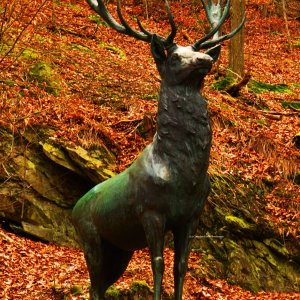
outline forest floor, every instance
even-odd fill
[[[149,45],[115,33],[90,11],[86,4],[79,1],[67,1],[63,4],[48,1],[41,10],[35,22],[26,29],[23,37],[10,55],[5,56],[5,47],[0,49],[0,96],[0,125],[10,129],[14,132],[22,131],[27,126],[47,126],[55,129],[51,140],[61,140],[88,148],[104,143],[113,151],[117,158],[116,172],[127,167],[150,140],[155,130],[155,121],[159,83],[159,78],[149,51]],[[219,63],[207,78],[203,94],[207,97],[214,132],[210,172],[238,175],[245,179],[267,183],[272,186],[272,191],[266,196],[268,216],[284,237],[292,235],[300,239],[300,199],[299,186],[294,179],[299,175],[300,155],[292,140],[300,130],[299,113],[300,85],[300,50],[299,21],[289,17],[288,25],[291,42],[289,46],[283,17],[277,13],[274,6],[262,0],[251,0],[247,7],[247,21],[245,27],[245,68],[253,81],[243,89],[238,98],[217,90],[211,86],[226,73],[228,47],[225,43]],[[0,268],[0,298],[8,299],[85,299],[89,283],[82,251],[34,241],[0,230],[1,257]],[[202,279],[200,283],[188,271],[185,287],[184,299],[300,299],[300,295],[281,293],[263,293],[254,294],[220,280]],[[201,19],[203,12],[199,13],[199,4],[186,5],[185,1],[172,3],[172,10],[179,28],[176,41],[184,45],[193,43],[205,28]],[[122,288],[128,288],[132,280],[142,279],[152,284],[148,253],[144,250],[137,251],[126,272],[116,285]],[[150,18],[141,20],[152,31],[166,36],[169,29],[164,6],[149,5]],[[164,288],[167,293],[172,293],[172,250],[166,249],[166,270]],[[23,9],[26,13],[19,19],[20,29],[28,21],[41,1],[34,2]],[[124,15],[142,14],[142,6],[128,5]],[[41,81],[35,72],[41,61],[48,72]],[[84,290],[83,295],[75,296],[70,294],[70,287],[80,284]],[[196,253],[192,253],[190,259],[190,269],[202,259]],[[16,32],[7,30],[11,37],[16,36]],[[114,5],[109,5],[111,11],[115,10]]]
[[[88,295],[89,279],[82,251],[81,250],[41,243],[7,232],[0,228],[1,266],[0,280],[1,278],[0,293],[1,299],[43,300],[80,299],[88,299]],[[252,299],[271,300],[280,299],[284,300],[295,299],[300,299],[300,295],[296,293],[282,293],[260,292],[255,294],[244,290],[240,287],[236,285],[230,285],[224,280],[219,279],[213,280],[206,278],[197,279],[192,276],[192,270],[197,264],[201,264],[201,258],[197,253],[192,252],[189,259],[189,268],[186,276],[183,299],[187,300],[198,299]],[[153,282],[152,277],[149,254],[147,250],[136,251],[126,271],[115,285],[118,289],[129,290],[133,280],[144,280],[151,286]],[[163,286],[164,292],[168,295],[173,294],[173,251],[167,247],[164,252],[165,262],[165,270]],[[82,289],[80,295],[72,295],[71,291],[79,285]]]

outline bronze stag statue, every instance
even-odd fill
[[[212,133],[205,99],[201,96],[200,91],[204,78],[211,69],[213,64],[218,59],[221,41],[229,39],[241,29],[245,20],[230,34],[219,36],[218,32],[228,15],[230,5],[228,0],[222,12],[221,0],[216,4],[211,0],[206,3],[202,0],[212,30],[192,45],[185,47],[175,44],[176,26],[167,0],[166,4],[171,31],[167,38],[148,32],[138,20],[139,31],[132,28],[123,17],[119,1],[117,7],[120,23],[116,21],[108,11],[102,0],[87,0],[88,4],[106,21],[108,25],[117,31],[151,44],[151,52],[161,78],[160,94],[158,104],[157,131],[151,144],[147,146],[130,167],[121,173],[97,185],[81,198],[74,207],[72,215],[74,225],[80,237],[91,281],[90,296],[92,300],[104,299],[105,292],[124,272],[135,250],[149,246],[154,280],[154,300],[160,300],[164,267],[163,251],[164,247],[164,237],[167,231],[172,231],[174,239],[175,260],[174,264],[175,300],[182,299],[183,284],[187,268],[190,246],[197,227],[200,214],[210,190],[209,177],[207,173],[211,145]],[[199,49],[209,49],[204,53],[200,53]]]

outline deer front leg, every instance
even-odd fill
[[[174,241],[175,253],[174,270],[175,290],[175,300],[182,300],[183,285],[185,276],[187,270],[188,262],[188,258],[192,241],[192,237],[193,237],[196,231],[198,224],[198,218],[197,218],[191,222],[173,230]]]
[[[162,281],[164,269],[164,260],[163,255],[164,241],[165,219],[161,216],[153,212],[145,213],[142,220],[143,225],[147,241],[150,251],[152,269],[154,282],[154,295],[153,300],[159,300],[161,296],[162,285]]]

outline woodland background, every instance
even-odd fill
[[[0,296],[4,299],[87,299],[89,282],[82,252],[72,246],[78,246],[69,217],[70,210],[78,198],[93,185],[125,169],[151,140],[155,131],[159,78],[147,44],[116,33],[91,11],[84,1],[2,0],[0,4],[0,241],[2,251],[0,266]],[[208,237],[196,239],[191,255],[183,299],[300,299],[300,198],[299,194],[300,100],[300,66],[299,1],[285,0],[247,0],[246,5],[247,21],[245,25],[245,72],[247,79],[232,77],[228,68],[228,42],[224,43],[220,60],[207,77],[203,93],[207,99],[214,132],[210,168],[213,188],[201,220],[199,235]],[[108,299],[146,299],[151,293],[152,278],[147,250],[137,251],[126,273],[109,292]],[[208,27],[200,1],[169,1],[178,29],[176,40],[181,45],[190,44],[207,32]],[[139,16],[145,26],[153,32],[166,36],[169,28],[164,2],[128,0],[123,3],[125,16],[135,26],[135,16]],[[164,299],[170,299],[173,291],[172,268],[173,255],[171,237],[166,242],[166,269],[164,281]],[[109,0],[108,8],[115,16],[115,4]],[[230,32],[229,21],[221,30]],[[223,236],[220,240],[209,239],[214,235]]]

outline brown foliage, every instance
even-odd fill
[[[6,55],[1,65],[0,82],[0,125],[9,129],[16,134],[27,126],[46,126],[54,129],[50,140],[81,145],[86,148],[95,147],[104,142],[117,155],[118,163],[117,172],[127,167],[149,141],[138,131],[146,115],[155,116],[157,104],[155,100],[159,84],[154,64],[150,57],[148,45],[114,33],[98,20],[91,17],[92,13],[83,1],[61,1],[61,6],[51,0],[41,11],[35,24],[29,28],[29,34],[16,46],[17,54],[26,49],[35,54],[25,58],[21,56],[15,62],[15,56]],[[300,237],[299,188],[292,180],[299,168],[300,162],[299,150],[293,145],[292,140],[299,128],[299,112],[281,106],[281,101],[299,101],[300,93],[299,86],[290,93],[279,93],[267,92],[257,95],[243,89],[239,98],[230,97],[210,88],[214,78],[213,72],[208,78],[204,92],[209,100],[209,108],[214,129],[211,163],[211,172],[236,175],[258,183],[266,182],[272,186],[265,200],[269,219],[276,224],[283,236],[292,235]],[[70,286],[81,283],[87,290],[88,278],[81,251],[32,242],[0,230],[0,241],[2,250],[0,295],[4,299],[61,299],[66,293],[70,299],[83,299],[69,295]],[[299,67],[300,47],[294,47],[289,51],[281,15],[265,14],[261,7],[273,10],[269,0],[250,0],[247,9],[247,21],[245,29],[245,69],[255,80],[270,83],[299,84]],[[189,272],[186,283],[185,299],[298,299],[296,294],[263,293],[254,295],[224,281],[204,278],[199,282]],[[205,28],[202,22],[194,22],[195,18],[203,17],[203,12],[198,13],[199,7],[181,1],[172,3],[172,10],[179,28],[177,42],[186,44],[200,37]],[[48,93],[37,83],[28,79],[28,68],[37,61],[47,61],[59,70],[63,91],[57,97]],[[118,282],[118,286],[126,287],[133,278],[144,278],[151,284],[151,275],[145,250],[136,253],[128,270]],[[166,18],[161,18],[158,10],[152,12],[148,20],[141,16],[142,20],[151,31],[166,35],[169,29]],[[167,280],[164,285],[167,293],[172,291],[171,251],[166,249]],[[299,22],[294,19],[288,19],[292,42],[299,40]],[[129,5],[123,10],[130,15],[141,14],[141,6]],[[227,65],[227,48],[225,44],[218,69],[222,71]],[[193,253],[190,261],[192,270],[201,259]],[[281,118],[269,118],[264,108],[279,114]],[[26,26],[28,20],[19,19],[20,26]],[[121,49],[126,56],[125,60],[117,49]],[[36,8],[27,14],[31,16],[36,13]],[[111,12],[116,9],[110,4]]]

